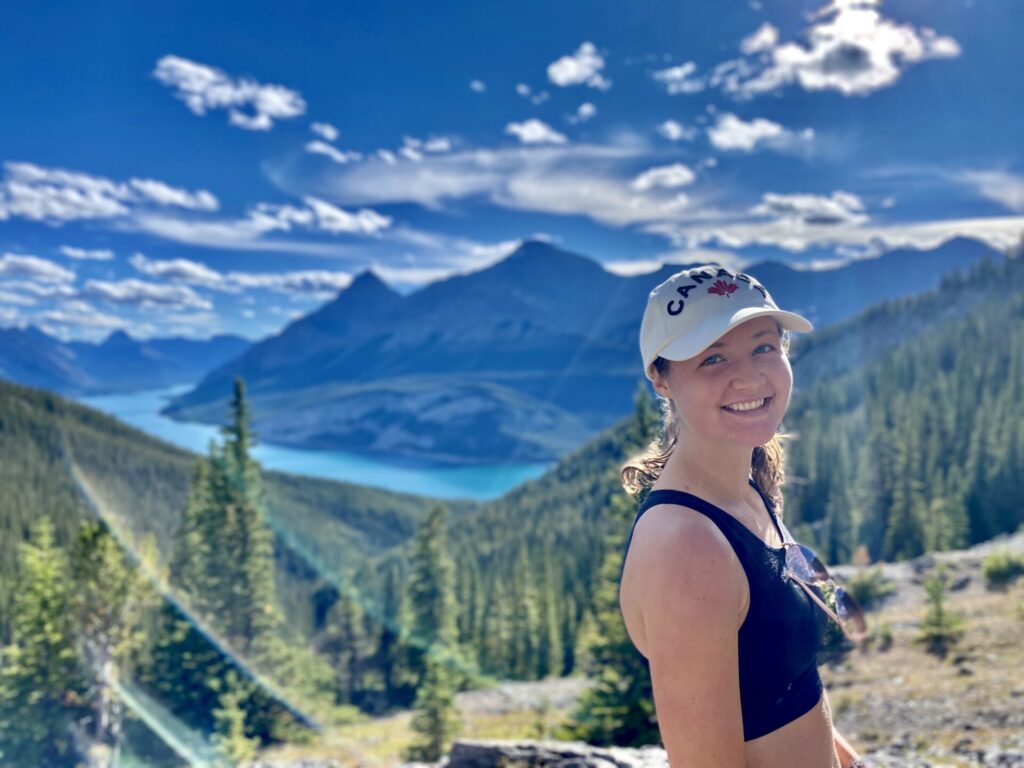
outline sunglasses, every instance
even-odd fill
[[[810,548],[793,540],[788,531],[783,527],[786,537],[784,543],[786,560],[784,575],[799,585],[808,595],[839,627],[847,638],[856,643],[864,640],[867,635],[867,626],[863,610],[854,597],[845,590],[829,573],[824,564]],[[834,604],[834,608],[827,605],[810,587],[829,587],[825,591]]]

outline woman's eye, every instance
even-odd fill
[[[722,356],[715,354],[704,359],[700,365],[703,366],[714,364],[713,362],[716,358],[720,358]]]
[[[761,345],[755,349],[755,352],[762,351],[760,350],[774,351],[775,347],[771,343],[766,343]]]

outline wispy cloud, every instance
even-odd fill
[[[203,263],[183,258],[164,260],[150,259],[137,252],[128,261],[138,272],[169,282],[195,286],[230,293],[239,293],[253,289],[264,289],[305,298],[324,299],[330,298],[349,285],[352,278],[348,272],[325,270],[299,270],[271,273],[247,272],[234,271],[222,273]]]
[[[537,144],[541,143],[560,144],[568,143],[567,137],[539,119],[532,118],[519,123],[511,122],[506,125],[505,132],[516,136],[524,144]]]
[[[48,283],[69,283],[74,281],[76,277],[75,272],[49,260],[32,255],[5,253],[0,257],[0,278],[20,278]]]
[[[186,309],[212,309],[213,304],[186,285],[148,282],[132,278],[114,281],[88,280],[81,292],[82,298],[113,304],[134,306],[143,309],[159,308]]]
[[[595,105],[589,102],[585,102],[579,105],[575,113],[567,117],[567,121],[571,124],[576,124],[583,123],[588,121],[597,115],[598,111]]]
[[[45,168],[28,162],[6,162],[4,178],[0,182],[0,219],[16,217],[53,223],[75,220],[113,218],[127,215],[140,206],[153,205],[199,211],[213,211],[219,208],[217,197],[205,190],[190,192],[153,179],[131,179],[127,182],[116,182],[108,178],[60,169]]]
[[[763,145],[776,150],[784,151],[807,146],[814,138],[814,130],[809,128],[794,132],[772,121],[762,118],[745,121],[731,113],[718,114],[717,123],[707,128],[707,135],[713,146],[721,150],[751,152]]]
[[[307,152],[326,156],[338,164],[344,164],[357,161],[362,158],[362,154],[358,152],[342,150],[324,141],[314,140],[306,143],[305,148]]]
[[[478,93],[482,93],[486,91],[486,84],[482,81],[478,79],[472,79],[469,84],[469,88],[473,91]]]
[[[689,167],[681,163],[676,163],[670,165],[650,168],[635,178],[631,184],[632,189],[646,191],[656,187],[674,188],[691,184],[695,181],[696,175]]]
[[[671,141],[677,141],[681,140],[690,141],[694,140],[701,132],[698,128],[691,126],[685,126],[674,120],[669,119],[658,125],[656,129],[660,135]]]
[[[268,130],[273,127],[274,121],[298,117],[306,112],[306,104],[300,94],[282,85],[261,83],[251,78],[233,78],[220,69],[173,55],[166,55],[158,61],[153,74],[160,82],[175,89],[177,95],[195,115],[204,115],[211,110],[228,110],[229,124],[248,130]]]
[[[706,81],[702,78],[694,77],[697,67],[695,63],[691,61],[676,66],[656,71],[652,73],[653,80],[664,84],[668,93],[673,95],[682,94],[693,94],[703,91],[706,87]]]
[[[605,64],[604,58],[599,54],[595,45],[591,42],[583,42],[575,53],[563,56],[548,65],[547,72],[548,78],[552,83],[561,87],[566,87],[576,85],[584,85],[602,90],[608,90],[613,84],[601,74]]]
[[[1024,177],[999,170],[974,170],[961,172],[955,175],[961,180],[972,186],[984,197],[999,203],[1014,212],[1024,212]]]
[[[60,252],[69,258],[80,260],[85,260],[108,261],[114,259],[114,252],[108,249],[86,249],[64,245],[60,247]]]
[[[311,131],[315,133],[327,142],[333,142],[339,137],[339,132],[337,128],[331,124],[323,122],[315,122],[310,125]]]

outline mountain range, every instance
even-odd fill
[[[171,401],[163,413],[181,419],[218,423],[236,375],[246,380],[258,434],[267,442],[321,449],[336,449],[454,464],[553,460],[629,413],[637,386],[643,382],[637,343],[640,320],[649,290],[688,264],[666,264],[653,273],[625,277],[606,271],[598,262],[539,241],[528,241],[505,259],[485,269],[444,279],[403,297],[370,270],[362,272],[334,300],[210,372],[192,390]],[[875,303],[920,293],[937,286],[944,274],[998,254],[981,242],[957,238],[929,251],[900,250],[826,270],[798,270],[778,262],[761,262],[743,270],[763,282],[780,306],[807,315],[819,331]]]
[[[63,342],[32,326],[25,327],[0,329],[0,377],[12,380],[24,385],[48,389],[65,395],[78,396],[153,389],[194,382],[210,370],[242,354],[252,344],[247,339],[233,335],[218,335],[206,340],[175,338],[137,340],[122,331],[114,331],[101,343]]]

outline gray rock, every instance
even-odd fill
[[[663,749],[657,747],[629,748],[620,747],[600,748],[578,741],[556,741],[462,740],[454,743],[446,763],[447,768],[667,768],[667,757]]]

